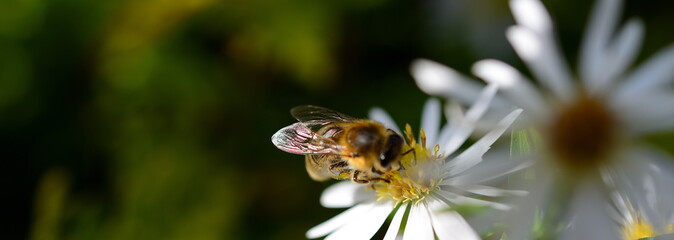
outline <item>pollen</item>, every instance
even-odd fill
[[[656,236],[657,234],[653,227],[648,223],[641,219],[636,220],[638,221],[633,222],[627,226],[625,226],[623,234],[625,240],[634,240],[639,239]]]
[[[442,164],[444,161],[442,156],[438,156],[439,146],[435,146],[432,152],[425,147],[426,140],[423,128],[420,132],[420,143],[416,141],[409,125],[407,124],[405,134],[407,142],[403,148],[403,155],[401,159],[402,168],[398,170],[391,170],[385,173],[383,177],[389,182],[381,181],[373,183],[372,187],[375,191],[379,200],[389,199],[398,202],[409,202],[416,203],[421,201],[433,191],[439,189],[439,185],[442,180]]]
[[[559,113],[551,126],[551,147],[561,164],[574,169],[584,169],[595,166],[604,160],[615,142],[615,122],[614,115],[600,102],[594,99],[587,97],[581,97],[578,101],[562,109]]]
[[[656,229],[651,222],[644,218],[638,210],[634,209],[632,205],[628,203],[625,210],[626,215],[622,227],[622,235],[624,240],[636,240],[640,239],[656,237],[665,234],[670,234],[674,233],[674,224],[671,224],[663,226],[659,226],[661,229]]]

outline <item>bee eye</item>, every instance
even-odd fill
[[[396,134],[394,134],[389,136],[384,153],[380,154],[381,166],[385,168],[389,169],[392,162],[398,158],[402,150],[403,138]]]

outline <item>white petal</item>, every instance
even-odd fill
[[[670,187],[674,185],[674,159],[669,155],[653,149],[644,150],[650,152],[647,158],[651,161],[648,165],[649,171],[649,175],[652,176],[656,184],[655,191],[656,198],[658,202],[654,210],[662,216],[663,221],[658,221],[664,225],[668,225],[674,223],[674,198],[674,188]],[[665,226],[660,226],[658,227],[662,228]]]
[[[620,191],[620,195],[626,197],[626,201],[640,213],[643,218],[653,225],[658,230],[664,230],[674,217],[674,189],[670,186],[674,186],[674,178],[672,174],[674,171],[673,161],[670,157],[651,148],[638,148],[632,150],[624,155],[624,161],[614,173],[615,177],[620,183],[616,185]],[[632,159],[638,159],[641,161],[636,162]]]
[[[634,60],[641,46],[644,35],[644,24],[640,19],[632,18],[626,22],[626,23],[618,33],[609,47],[609,56],[608,60],[614,60],[608,64],[608,67],[613,67],[617,69],[612,71],[612,73],[608,76],[617,76],[623,73],[625,69],[629,67]],[[609,77],[613,79],[616,77]],[[611,65],[615,63],[615,66]]]
[[[553,93],[560,99],[566,102],[571,102],[574,98],[576,93],[573,87],[572,78],[569,69],[552,37],[553,36],[541,35],[531,30],[520,26],[512,26],[506,31],[506,36],[517,53],[528,66],[539,82]]]
[[[649,174],[644,174],[641,179],[641,186],[643,190],[643,195],[644,199],[643,204],[647,206],[646,210],[647,209],[652,210],[660,209],[658,207],[659,203],[658,194],[658,187],[657,187],[653,176]],[[654,212],[650,212],[645,214],[648,216],[654,216],[658,215]],[[664,222],[665,219],[658,219],[657,223]],[[648,173],[647,171],[643,173]]]
[[[325,189],[322,194],[320,200],[321,205],[328,208],[344,208],[352,206],[365,200],[375,200],[376,198],[372,191],[367,191],[363,185],[357,184],[351,181],[342,181],[332,185]]]
[[[370,119],[381,123],[388,128],[393,130],[397,133],[402,135],[402,133],[393,119],[386,111],[380,108],[372,108],[369,113],[369,117]]]
[[[437,144],[441,146],[445,144],[449,141],[450,137],[454,135],[454,133],[457,129],[456,127],[450,124],[446,124],[440,131]],[[443,150],[442,148],[440,154],[451,154]]]
[[[516,22],[520,25],[533,30],[536,32],[543,33],[550,32],[552,28],[552,22],[550,16],[541,2],[537,0],[512,0],[509,4]]]
[[[404,204],[399,207],[392,220],[390,224],[384,237],[384,240],[396,240],[400,229],[401,222],[407,207],[408,207],[408,204]]]
[[[611,205],[607,200],[604,190],[599,186],[597,182],[587,181],[580,186],[571,201],[568,222],[570,222],[569,228],[562,233],[562,240],[590,239],[597,240],[615,240],[621,238],[619,226],[611,218],[609,214]]]
[[[450,175],[452,176],[460,174],[482,161],[482,157],[484,154],[490,147],[516,119],[522,111],[520,108],[512,112],[501,120],[494,128],[493,130],[488,133],[459,155],[454,159],[449,162],[448,166],[451,166]]]
[[[500,178],[521,170],[531,167],[538,159],[532,160],[530,156],[510,156],[510,149],[506,147],[500,147],[498,148],[492,148],[482,157],[483,161],[479,164],[470,169],[470,173],[452,177],[450,181],[444,181],[443,183],[455,185],[469,185],[479,183],[487,183],[493,180],[500,184]]]
[[[446,105],[445,110],[446,117],[450,126],[455,126],[460,124],[460,122],[464,121],[465,115],[464,113],[464,109],[458,103],[454,101],[451,101]]]
[[[440,144],[442,152],[439,154],[444,154],[448,155],[452,153],[446,151],[441,147],[447,145],[450,140],[450,138],[454,136],[456,131],[461,128],[461,124],[465,118],[462,107],[458,103],[454,101],[450,101],[449,103],[445,105],[445,114],[448,122],[442,129],[439,136],[438,140],[438,144]]]
[[[498,85],[504,95],[516,105],[525,109],[525,113],[534,117],[541,122],[546,122],[546,118],[550,114],[545,105],[545,100],[538,91],[531,83],[531,81],[527,79],[517,70],[504,62],[492,59],[478,61],[473,66],[473,73],[477,76],[483,79],[489,83]]]
[[[434,240],[434,234],[433,229],[431,224],[431,220],[425,205],[422,201],[421,203],[412,205],[409,216],[403,236],[403,240]]]
[[[514,26],[507,29],[506,35],[511,44],[515,49],[520,57],[524,60],[531,61],[539,57],[543,54],[544,48],[543,44],[535,32],[531,30],[518,26]]]
[[[412,62],[411,68],[411,72],[419,88],[423,91],[430,95],[456,98],[459,101],[465,104],[473,103],[483,87],[476,82],[452,69],[436,62],[423,59],[419,59]]]
[[[487,85],[483,90],[480,95],[476,101],[466,113],[466,119],[473,121],[477,121],[484,113],[488,108],[490,103],[496,92],[498,88],[496,85]]]
[[[616,82],[619,76],[623,74],[630,64],[632,64],[639,50],[643,36],[644,28],[642,22],[636,19],[631,19],[621,30],[611,45],[607,47],[604,60],[600,70],[591,78],[583,78],[589,91],[594,94],[599,94],[603,95],[606,90],[613,89],[609,87]]]
[[[509,239],[531,239],[531,230],[534,222],[534,218],[538,210],[545,209],[550,198],[550,193],[552,189],[553,181],[556,177],[556,173],[554,171],[546,172],[548,174],[543,174],[537,178],[535,182],[526,182],[528,186],[524,187],[531,193],[528,196],[516,201],[512,211],[510,211],[506,218],[511,220],[506,222],[507,228],[507,232],[506,233]],[[550,169],[540,168],[535,172],[541,172],[541,170],[552,170]],[[538,165],[534,167],[539,167],[542,165]]]
[[[360,239],[367,240],[372,238],[382,225],[390,213],[393,209],[393,203],[389,201],[375,204],[369,211],[352,220],[345,224],[345,225],[326,237],[325,240],[356,240]]]
[[[497,85],[489,85],[485,87],[477,100],[466,113],[465,118],[456,126],[456,129],[450,137],[447,142],[440,142],[441,150],[448,155],[457,150],[469,137],[475,128],[477,122],[487,110],[491,101],[497,90]]]
[[[310,239],[317,238],[328,234],[359,217],[369,212],[373,208],[375,203],[371,202],[372,203],[367,203],[359,204],[349,209],[326,221],[314,227],[307,231],[306,237]]]
[[[448,206],[444,203],[435,199],[430,199],[428,202],[428,210],[431,217],[433,228],[439,240],[477,240],[480,238],[477,234],[469,225],[459,213],[452,211],[447,211]]]
[[[491,197],[514,196],[525,196],[529,193],[527,191],[519,190],[508,190],[489,186],[479,185],[472,185],[468,186],[456,186],[459,188],[466,191],[476,194]]]
[[[650,91],[650,93],[641,97],[633,99],[631,102],[623,102],[624,105],[615,107],[621,114],[629,132],[639,135],[660,131],[674,129],[674,99],[674,92],[668,91]]]
[[[634,99],[647,95],[652,90],[666,85],[674,81],[674,43],[665,49],[660,51],[654,56],[650,58],[631,73],[627,77],[623,84],[615,91],[615,95],[613,97],[613,101],[622,102],[628,102]]]
[[[506,211],[511,209],[511,207],[505,204],[478,199],[468,197],[457,194],[449,191],[444,190],[440,190],[436,192],[442,200],[453,204],[460,205],[484,206],[487,206],[499,210]]]
[[[605,55],[609,40],[615,28],[622,3],[620,0],[601,0],[596,2],[596,5],[593,9],[588,26],[585,32],[580,54],[581,54],[579,70],[584,80],[589,82],[601,77],[608,56]]]
[[[614,203],[616,207],[617,214],[613,214],[613,220],[618,223],[625,222],[625,221],[630,222],[636,222],[636,219],[631,210],[632,205],[627,196],[620,191],[613,191],[611,194],[611,199]]]
[[[424,129],[427,141],[427,147],[432,148],[436,144],[437,138],[439,134],[440,124],[442,114],[441,111],[441,105],[439,100],[432,98],[427,100],[424,106],[422,114],[421,125],[421,129]]]
[[[433,225],[436,232],[439,240],[470,240],[472,239],[477,240],[481,239],[479,237],[466,221],[462,218],[460,214],[450,211],[430,215],[432,216]]]

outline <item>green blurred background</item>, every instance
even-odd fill
[[[322,105],[358,117],[365,117],[369,108],[377,105],[388,110],[398,122],[418,126],[422,103],[428,98],[418,90],[407,70],[411,60],[421,57],[437,60],[468,74],[472,63],[482,58],[498,58],[525,69],[505,40],[504,31],[513,22],[505,0],[360,1],[262,0],[1,0],[0,7],[0,129],[2,135],[0,184],[2,203],[0,239],[302,239],[306,230],[341,211],[319,207],[320,191],[331,183],[312,182],[304,171],[304,158],[279,151],[269,141],[275,131],[293,122],[288,110],[300,104]],[[641,60],[674,41],[672,10],[674,1],[628,1],[625,16],[639,15],[646,22],[647,32]],[[567,58],[574,59],[590,4],[580,0],[543,1],[554,15]]]

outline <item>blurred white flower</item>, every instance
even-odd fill
[[[646,60],[641,66],[630,69],[640,48],[644,27],[639,19],[631,19],[618,28],[621,0],[599,0],[591,15],[581,47],[577,78],[572,74],[555,40],[552,19],[539,0],[510,0],[510,6],[517,24],[507,30],[506,35],[512,46],[538,81],[539,89],[521,73],[505,63],[495,60],[483,60],[473,65],[473,73],[491,84],[497,84],[501,90],[492,105],[497,110],[511,109],[513,105],[525,109],[521,123],[536,134],[535,144],[540,145],[531,152],[528,159],[536,163],[531,170],[535,176],[535,182],[529,189],[532,193],[516,206],[514,225],[508,234],[508,239],[529,239],[537,209],[545,210],[550,203],[556,201],[562,203],[566,210],[543,212],[542,217],[552,222],[551,228],[563,227],[558,239],[606,239],[613,240],[621,238],[620,221],[611,218],[616,210],[610,197],[613,192],[618,192],[635,205],[643,218],[648,220],[657,232],[663,232],[673,219],[663,219],[661,212],[674,212],[674,182],[672,178],[672,159],[640,139],[646,134],[674,128],[674,44]],[[457,72],[440,64],[426,60],[417,60],[411,67],[419,88],[430,94],[451,97],[466,103],[475,102],[474,94],[481,86]]]
[[[663,219],[648,219],[643,216],[640,209],[637,209],[626,197],[615,191],[613,201],[614,199],[618,213],[615,220],[620,224],[621,224],[623,240],[630,240],[654,237],[665,234],[674,234],[674,224],[670,224],[664,227],[665,228],[656,229],[652,223],[652,221],[660,221],[664,220],[670,222],[674,222],[674,212],[657,212],[657,216]]]
[[[440,130],[442,112],[439,101],[434,99],[427,101],[423,112],[421,129],[418,140],[414,138],[409,125],[406,126],[405,134],[407,141],[404,150],[415,149],[409,154],[405,154],[401,160],[403,168],[398,171],[390,171],[383,177],[389,181],[379,181],[366,185],[345,181],[336,184],[325,190],[321,197],[321,205],[330,208],[351,208],[310,230],[306,234],[307,238],[316,238],[327,235],[326,239],[370,239],[382,226],[388,217],[392,218],[384,239],[413,239],[418,240],[449,239],[464,240],[479,239],[478,235],[458,213],[449,209],[459,206],[487,206],[502,210],[509,209],[507,205],[495,202],[489,199],[506,195],[523,195],[524,191],[508,191],[480,184],[498,175],[477,179],[469,173],[473,167],[482,161],[482,157],[489,148],[520,114],[521,110],[513,111],[505,117],[488,133],[464,151],[453,154],[471,135],[475,122],[483,115],[496,91],[496,86],[485,87],[474,105],[464,115],[457,103],[449,106],[448,118],[452,121]],[[398,133],[402,133],[387,113],[380,109],[373,109],[370,114],[371,119],[381,122]]]

